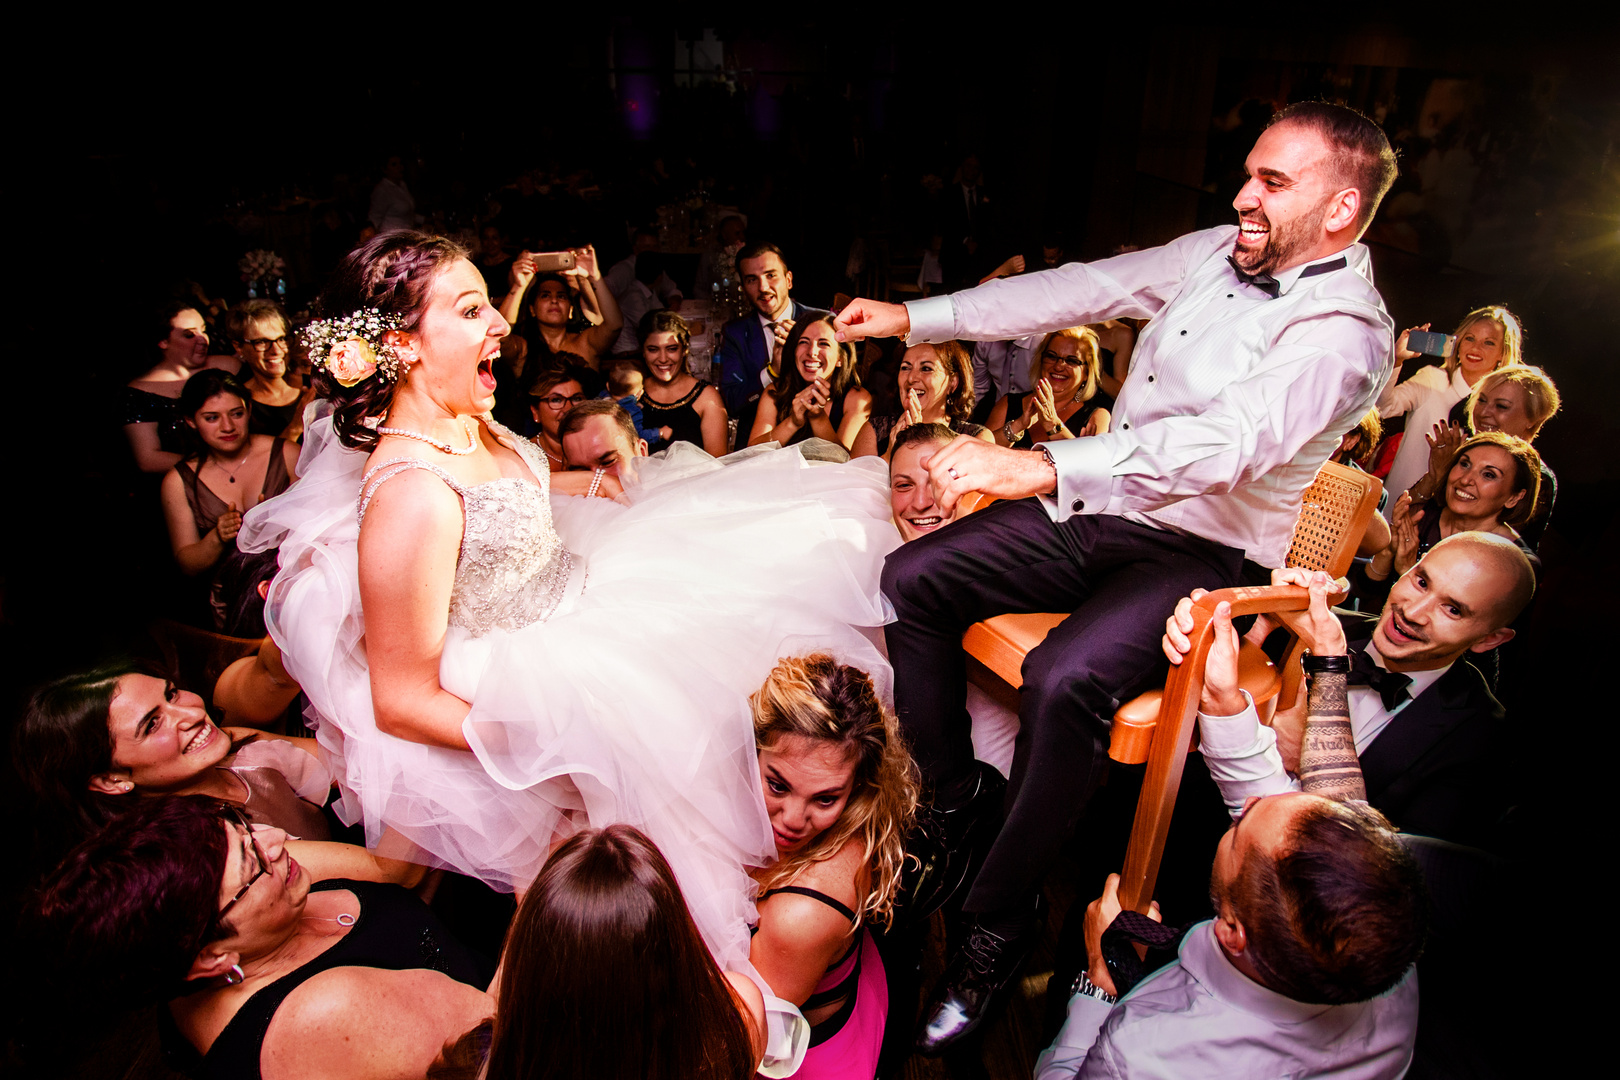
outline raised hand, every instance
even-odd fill
[[[222,543],[230,543],[237,534],[241,526],[242,514],[236,503],[232,502],[228,505],[228,509],[222,513],[216,522],[215,531]]]
[[[513,261],[509,271],[509,285],[512,290],[520,292],[527,288],[535,275],[537,268],[536,263],[531,252],[524,250]]]
[[[1423,355],[1408,348],[1409,336],[1415,330],[1429,331],[1431,324],[1427,322],[1416,327],[1409,328],[1400,334],[1395,345],[1395,356],[1398,363],[1404,363],[1421,355]]]
[[[1393,572],[1397,576],[1402,575],[1416,565],[1419,555],[1419,526],[1426,513],[1421,509],[1415,509],[1411,494],[1407,492],[1396,502],[1391,523],[1392,529]]]
[[[1045,429],[1049,434],[1052,428],[1061,426],[1062,422],[1059,416],[1052,388],[1049,380],[1042,378],[1036,385],[1033,395]]]
[[[996,279],[1024,272],[1026,261],[1024,255],[1015,255],[1005,261],[994,270],[980,279],[979,284],[983,284]]]
[[[920,391],[913,387],[907,391],[905,399],[905,408],[903,413],[896,422],[891,432],[891,444],[894,436],[907,427],[924,422]]]
[[[771,366],[774,371],[781,371],[782,352],[786,341],[794,326],[794,320],[784,318],[773,324],[773,337]]]
[[[1418,491],[1420,499],[1431,498],[1442,489],[1452,460],[1467,438],[1463,428],[1447,421],[1438,421],[1425,437],[1430,448],[1428,473],[1410,490]]]
[[[582,247],[567,249],[575,256],[576,264],[574,270],[579,272],[592,281],[600,280],[602,277],[593,244]]]
[[[870,338],[905,337],[910,331],[909,313],[904,305],[857,298],[837,314],[833,322],[837,341],[854,341]]]

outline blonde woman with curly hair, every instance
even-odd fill
[[[882,1045],[888,998],[887,980],[877,948],[864,923],[888,924],[892,917],[904,859],[904,839],[915,815],[920,775],[904,745],[895,717],[880,704],[867,674],[824,653],[781,660],[751,699],[761,782],[778,856],[777,862],[752,872],[761,889],[750,959],[776,995],[798,1005],[812,1026],[811,1047],[796,1077],[873,1077]]]

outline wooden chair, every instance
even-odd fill
[[[1228,588],[1208,594],[1195,604],[1191,651],[1181,665],[1172,667],[1163,691],[1150,691],[1122,705],[1114,716],[1108,755],[1123,764],[1148,764],[1124,865],[1120,895],[1122,906],[1147,913],[1188,750],[1195,748],[1197,706],[1201,695],[1204,664],[1213,636],[1208,626],[1218,602],[1231,601],[1234,617],[1301,610],[1308,606],[1308,593],[1301,587]],[[1365,472],[1328,462],[1306,491],[1285,566],[1326,571],[1337,579],[1349,570],[1359,542],[1382,494],[1382,483]],[[963,644],[972,661],[969,672],[994,674],[1003,686],[980,686],[1000,699],[1021,686],[1023,658],[1067,615],[1062,613],[1004,614],[974,625],[964,634]],[[1300,686],[1303,645],[1297,638],[1290,640],[1280,669],[1255,645],[1245,641],[1240,654],[1240,685],[1252,695],[1263,722],[1269,722],[1278,700],[1293,702]],[[991,500],[980,498],[973,510]]]

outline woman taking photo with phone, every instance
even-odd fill
[[[1480,379],[1498,367],[1522,362],[1522,330],[1518,319],[1504,306],[1494,305],[1472,310],[1460,323],[1441,365],[1423,366],[1409,380],[1388,386],[1377,405],[1382,420],[1405,415],[1405,431],[1385,482],[1386,489],[1398,495],[1427,473],[1430,466],[1428,436],[1436,423],[1444,422],[1454,404],[1467,396]],[[1398,367],[1424,354],[1409,348],[1413,332],[1429,330],[1429,323],[1404,331],[1396,341],[1395,356]]]

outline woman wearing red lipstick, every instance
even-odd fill
[[[270,436],[249,433],[252,400],[244,386],[233,376],[212,367],[190,377],[181,393],[179,407],[193,448],[164,478],[160,491],[175,559],[183,573],[196,577],[213,571],[233,548],[244,510],[285,490],[296,477],[298,445]],[[216,630],[231,599],[218,594],[217,582],[209,589]]]
[[[1377,404],[1382,419],[1405,415],[1406,430],[1386,479],[1386,489],[1402,493],[1425,474],[1429,467],[1428,445],[1424,437],[1436,423],[1444,421],[1453,404],[1466,397],[1485,375],[1500,367],[1523,362],[1522,330],[1518,318],[1504,306],[1492,305],[1471,311],[1458,326],[1451,350],[1441,365],[1421,368],[1408,380],[1387,387]],[[1407,348],[1412,329],[1428,330],[1429,323],[1403,332],[1395,343],[1396,368],[1422,355]]]
[[[1390,581],[1407,572],[1440,540],[1460,532],[1490,532],[1513,541],[1533,559],[1535,554],[1514,528],[1530,517],[1536,502],[1541,478],[1540,456],[1525,440],[1499,432],[1485,432],[1470,439],[1457,450],[1447,471],[1444,492],[1416,506],[1410,491],[1401,494],[1391,513],[1392,538],[1388,546],[1352,579],[1365,609],[1377,610],[1388,590]]]
[[[173,1025],[195,1055],[179,1064],[187,1074],[226,1077],[369,1078],[423,1076],[445,1042],[490,1014],[490,967],[455,940],[422,903],[398,887],[371,880],[364,851],[347,846],[294,841],[283,830],[254,823],[237,809],[200,796],[149,801],[77,847],[46,883],[27,914],[31,940],[49,960],[37,1007],[45,1008],[70,994],[75,1005],[110,1011],[167,999]]]
[[[892,917],[904,859],[904,839],[915,815],[920,780],[891,713],[882,708],[867,674],[824,653],[782,660],[752,699],[760,778],[779,859],[754,873],[761,889],[750,959],[776,995],[798,1005],[812,1026],[811,1047],[796,1077],[871,1077],[876,1071],[887,1012],[888,990],[881,958],[864,922],[888,923]]]
[[[623,491],[604,468],[551,473],[541,449],[489,419],[496,392],[490,365],[509,329],[462,248],[437,237],[390,232],[349,253],[319,302],[324,316],[305,329],[322,394],[335,408],[308,428],[299,484],[246,516],[244,550],[278,549],[281,569],[267,596],[265,624],[309,703],[346,806],[362,816],[371,842],[390,828],[438,864],[509,890],[527,887],[558,842],[584,826],[635,825],[668,856],[717,962],[730,971],[745,967],[753,886],[745,870],[770,858],[769,832],[753,775],[754,743],[746,700],[790,641],[816,643],[883,664],[858,627],[881,625],[880,561],[896,542],[875,468],[807,463],[798,452],[748,454],[738,461],[646,459]]]

